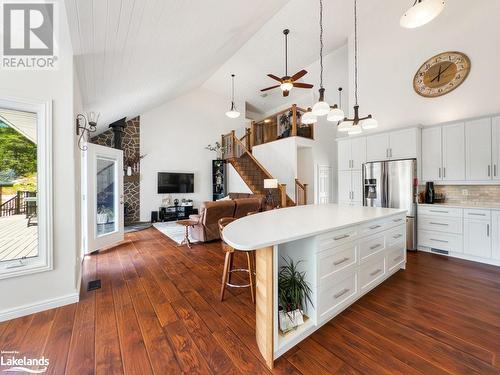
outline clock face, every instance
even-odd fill
[[[420,95],[426,97],[436,97],[444,95],[450,92],[459,86],[467,77],[471,67],[470,59],[465,54],[458,52],[444,52],[429,59],[422,65],[415,75],[413,82],[414,90]]]

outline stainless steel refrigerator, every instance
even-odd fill
[[[401,160],[376,162],[371,162],[363,164],[363,206],[376,207],[401,208],[407,210],[407,250],[416,250],[416,221],[417,164],[416,159]]]

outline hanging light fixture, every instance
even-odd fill
[[[241,115],[240,114],[237,110],[234,101],[234,79],[235,75],[233,74],[231,74],[232,80],[232,94],[231,107],[229,111],[227,113],[226,111],[226,116],[233,119],[236,118],[237,118]]]
[[[349,135],[352,135],[361,133],[363,129],[372,129],[378,126],[377,120],[373,119],[371,114],[365,117],[361,118],[359,116],[358,93],[358,52],[357,29],[357,0],[354,0],[354,18],[355,34],[354,32],[355,39],[354,43],[355,47],[355,94],[354,117],[352,120],[346,117],[344,119],[338,126],[337,130],[342,132],[348,132]]]
[[[327,121],[334,122],[338,122],[344,119],[345,115],[343,110],[341,108],[342,104],[341,100],[341,96],[342,88],[340,87],[338,88],[339,94],[339,105],[336,104],[332,107],[327,116]]]
[[[400,23],[401,27],[406,28],[416,28],[424,25],[428,23],[438,16],[441,13],[445,6],[445,0],[415,0],[415,1],[411,8],[406,11],[400,19]]]
[[[317,116],[313,114],[312,109],[309,107],[306,112],[302,115],[301,123],[304,124],[312,124],[317,122]]]

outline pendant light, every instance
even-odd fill
[[[355,97],[354,114],[354,118],[350,119],[346,117],[338,126],[337,130],[342,132],[348,132],[349,136],[350,135],[360,134],[364,128],[364,130],[376,128],[378,125],[377,121],[373,119],[371,114],[365,117],[361,118],[359,116],[358,93],[358,52],[357,29],[357,0],[354,0],[354,18],[355,34],[354,32],[355,39],[354,43],[355,47],[355,54],[354,58],[355,62]]]
[[[229,111],[227,113],[226,111],[226,116],[233,119],[237,118],[241,115],[240,114],[237,110],[234,101],[234,79],[235,75],[233,74],[231,74],[232,80],[232,94],[231,107]]]
[[[416,28],[424,25],[428,23],[438,16],[441,13],[445,6],[445,0],[415,0],[415,1],[411,8],[406,11],[400,19],[400,23],[401,27],[406,28]]]
[[[327,121],[334,122],[338,122],[344,119],[345,115],[343,110],[341,108],[342,104],[341,103],[341,97],[342,87],[338,88],[339,94],[339,105],[337,106],[336,104],[332,107],[327,116]]]
[[[313,114],[312,109],[309,107],[306,112],[302,115],[301,122],[303,124],[313,124],[317,122],[317,116]]]

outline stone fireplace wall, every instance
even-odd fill
[[[124,176],[124,192],[125,224],[133,223],[140,221],[140,182],[139,171],[138,173],[131,176]],[[124,160],[124,168],[128,167],[126,161],[140,156],[140,118],[139,116],[126,121],[126,125],[123,136],[122,145]],[[92,143],[110,147],[112,147],[113,141],[113,133],[111,129],[109,129],[93,138],[92,139]]]

